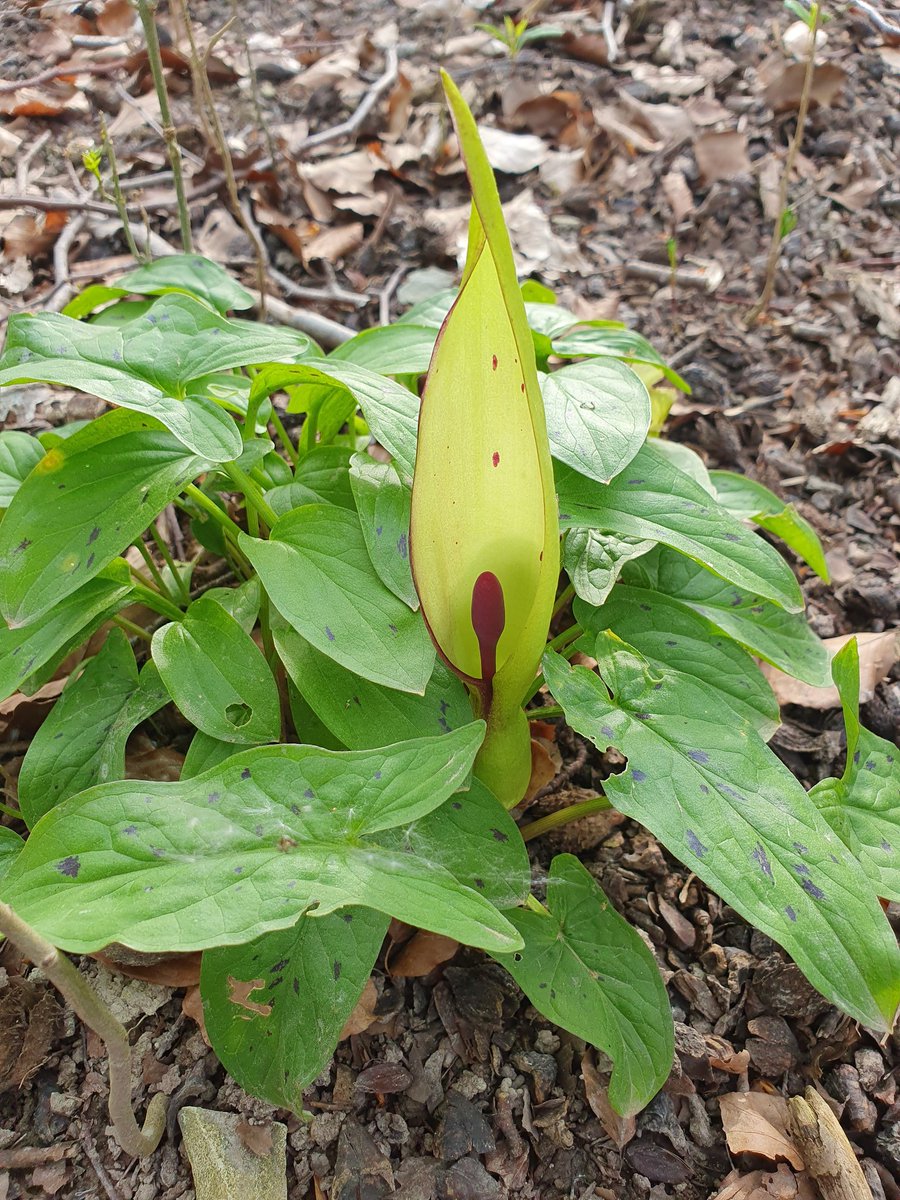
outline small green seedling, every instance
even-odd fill
[[[847,770],[808,794],[769,747],[780,709],[755,660],[764,660],[815,686],[829,682],[828,654],[807,623],[795,574],[761,529],[826,578],[823,550],[810,524],[765,488],[730,472],[708,471],[697,455],[658,436],[680,378],[642,336],[614,322],[581,321],[532,280],[520,290],[496,191],[471,115],[451,82],[444,80],[474,198],[463,283],[327,354],[300,333],[228,315],[251,307],[253,297],[218,266],[192,254],[163,259],[75,297],[63,314],[13,315],[0,365],[0,386],[43,382],[84,391],[114,406],[96,419],[38,433],[0,432],[0,698],[41,688],[78,647],[89,648],[24,756],[14,827],[0,826],[0,898],[45,941],[76,954],[119,943],[143,952],[203,951],[201,986],[207,1029],[216,1053],[240,1085],[273,1104],[302,1112],[304,1090],[323,1070],[372,970],[392,917],[482,949],[504,965],[538,1011],[610,1057],[609,1101],[620,1114],[636,1113],[666,1081],[673,1055],[673,1021],[655,957],[574,856],[562,855],[532,884],[526,843],[551,826],[522,823],[517,810],[529,779],[529,718],[557,719],[626,762],[594,799],[552,816],[553,827],[611,805],[643,825],[730,906],[784,947],[826,998],[875,1031],[891,1028],[900,992],[897,944],[877,897],[897,897],[900,779],[896,752],[859,726],[854,648],[834,660],[848,731]],[[125,779],[128,736],[151,719],[181,731],[187,753],[177,782]],[[156,526],[173,504],[201,550],[182,562]]]
[[[531,42],[560,37],[563,31],[558,27],[545,25],[531,26],[527,17],[516,21],[505,13],[502,26],[488,23],[476,23],[475,28],[487,33],[505,48],[510,59],[515,59],[524,47]]]

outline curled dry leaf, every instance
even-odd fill
[[[794,62],[784,65],[782,70],[772,76],[764,89],[764,102],[777,113],[794,110],[799,107],[806,67],[804,62]],[[824,63],[815,66],[810,93],[810,107],[829,107],[839,95],[847,78],[846,72],[838,64]]]
[[[553,743],[543,738],[531,737],[531,752],[532,770],[528,787],[522,802],[522,807],[527,807],[537,793],[554,779],[562,764],[562,760],[559,752]]]
[[[636,1123],[634,1116],[622,1118],[611,1106],[608,1093],[609,1075],[598,1072],[591,1049],[587,1048],[582,1056],[581,1067],[581,1074],[585,1087],[585,1093],[589,1106],[616,1147],[621,1150],[635,1137]]]
[[[317,259],[337,264],[362,244],[364,233],[362,222],[354,222],[347,225],[338,226],[315,235],[303,248],[303,256],[307,263]]]
[[[789,1131],[789,1111],[785,1097],[759,1092],[731,1093],[718,1097],[727,1144],[733,1154],[753,1154],[772,1161],[785,1160],[798,1170],[804,1170],[804,1161]]]
[[[343,1029],[339,1040],[343,1041],[350,1037],[364,1032],[378,1019],[375,1010],[378,1000],[378,992],[371,977],[367,982],[359,999]]]
[[[0,95],[0,114],[8,116],[37,117],[56,117],[68,114],[89,114],[90,106],[82,91],[59,79],[53,85],[37,86],[24,86],[13,91]]]
[[[857,637],[860,665],[860,703],[866,703],[872,699],[876,685],[885,679],[900,658],[900,628],[877,633],[869,632],[833,637],[823,642],[832,658],[853,637]],[[825,710],[840,707],[840,696],[835,685],[822,688],[811,686],[783,673],[768,664],[763,664],[762,669],[780,704],[794,704],[817,710]]]
[[[47,252],[53,245],[67,223],[69,214],[65,212],[52,211],[37,214],[25,213],[17,213],[2,230],[4,253],[4,259],[13,260],[22,257],[32,259]]]
[[[513,133],[490,126],[479,126],[479,132],[491,166],[496,170],[508,174],[522,174],[538,167],[544,162],[549,153],[549,149],[540,137],[530,134]]]
[[[211,1045],[206,1029],[203,1005],[199,984],[195,984],[187,989],[182,1000],[182,1013],[197,1024],[204,1042],[207,1046]]]
[[[454,939],[425,930],[419,930],[414,935],[389,962],[388,969],[391,975],[397,977],[421,977],[429,975],[436,967],[453,958],[459,947],[459,943]]]
[[[675,223],[679,223],[694,209],[694,200],[686,179],[682,172],[672,169],[662,177],[661,184],[664,196],[672,212]]]

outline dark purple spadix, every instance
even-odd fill
[[[477,578],[473,587],[471,613],[472,623],[480,649],[482,680],[490,681],[496,673],[496,656],[497,646],[505,625],[505,609],[503,591],[499,579],[491,572],[482,572]]]

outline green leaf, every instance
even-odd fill
[[[813,527],[796,510],[792,504],[787,504],[766,487],[741,475],[726,471],[712,471],[710,476],[722,505],[736,517],[749,519],[780,538],[824,580],[828,583],[829,573],[822,545]]]
[[[18,799],[25,821],[31,829],[40,817],[63,800],[98,783],[123,778],[125,771],[125,748],[128,737],[138,724],[160,709],[169,700],[154,665],[149,662],[139,674],[129,641],[121,629],[111,629],[97,655],[88,661],[81,674],[69,682],[29,746],[18,779]]]
[[[841,697],[847,736],[847,755],[844,773],[840,779],[827,779],[814,786],[809,793],[824,818],[842,840],[867,873],[877,894],[889,900],[900,901],[900,756],[896,747],[859,724],[859,657],[856,639],[852,638],[832,659],[832,674]]]
[[[294,480],[290,483],[278,486],[266,492],[266,498],[278,515],[282,516],[296,508],[312,503],[330,504],[356,512],[356,506],[349,478],[350,450],[341,446],[317,446],[303,455],[296,467]]]
[[[374,436],[393,456],[399,472],[411,479],[414,465],[419,405],[418,397],[401,384],[358,365],[330,359],[290,367],[272,366],[263,368],[254,379],[251,399],[258,395],[270,395],[275,391],[292,389],[288,412],[305,411],[302,385],[344,389],[350,401],[343,420],[348,419],[356,405],[360,407]]]
[[[634,331],[622,328],[615,322],[587,321],[553,338],[553,353],[560,358],[609,357],[657,366],[670,382],[683,391],[689,393],[690,387],[664,360],[645,338]]]
[[[261,604],[262,591],[259,579],[254,576],[235,587],[214,587],[203,593],[203,599],[217,603],[235,620],[246,634],[251,634],[256,623]]]
[[[199,729],[192,739],[183,763],[180,775],[181,780],[191,779],[218,766],[229,758],[246,750],[244,746],[214,738]]]
[[[24,840],[12,830],[4,826],[0,826],[0,881],[5,877],[24,845]]]
[[[303,1111],[303,1091],[326,1067],[375,964],[390,919],[370,908],[345,908],[322,917],[303,916],[289,929],[268,932],[250,943],[205,951],[202,962],[201,987],[206,1028],[215,1054],[237,1084],[252,1095],[299,1114]]]
[[[403,323],[364,330],[331,352],[328,357],[328,362],[340,361],[353,363],[383,375],[422,375],[427,371],[436,338],[436,329],[432,327]]]
[[[203,460],[185,450],[183,443],[155,422],[122,409],[103,415],[44,455],[14,498],[0,526],[0,611],[12,625],[26,624],[49,612],[57,603],[93,577],[130,544],[205,465]]]
[[[3,897],[58,947],[87,953],[114,941],[145,951],[195,950],[250,940],[269,929],[287,928],[313,907],[320,916],[350,904],[361,904],[477,947],[502,951],[518,949],[521,939],[495,906],[437,862],[425,860],[389,831],[410,824],[441,805],[468,774],[485,732],[481,721],[452,733],[368,751],[336,753],[312,747],[285,745],[247,750],[194,780],[166,783],[135,781],[97,786],[50,811],[38,824],[3,887]],[[496,843],[510,841],[516,829],[490,795],[492,827],[466,851],[470,862],[487,861]]]
[[[251,637],[229,613],[213,600],[202,597],[191,604],[182,622],[166,624],[153,635],[152,654],[165,687],[183,714],[202,731],[219,740],[248,744],[277,741],[282,729],[277,685],[264,656]]]
[[[668,459],[673,465],[696,481],[712,497],[718,499],[709,471],[701,456],[687,446],[680,443],[657,437],[653,441],[654,448]],[[722,507],[729,511],[728,505],[723,503]]]
[[[284,358],[293,360],[309,350],[309,339],[302,334],[245,321],[225,319],[194,298],[182,295],[165,295],[142,316],[121,326],[107,328],[51,313],[11,317],[5,351],[0,362],[0,385],[40,381],[72,387],[157,419],[187,447],[211,462],[230,461],[241,452],[240,434],[232,419],[207,397],[184,398],[193,379],[230,368]]]
[[[650,399],[644,383],[624,364],[611,359],[606,361],[592,360],[572,365],[540,377],[547,419],[552,456],[590,478],[606,484],[629,465],[645,441],[650,423]]]
[[[613,1062],[609,1101],[621,1116],[630,1116],[645,1106],[660,1089],[671,1072],[674,1052],[674,1026],[665,987],[653,955],[636,931],[614,909],[588,871],[569,853],[553,858],[547,883],[547,913],[525,909],[509,914],[525,943],[521,952],[496,956],[539,1011],[570,1033],[601,1049]]]
[[[606,534],[587,528],[573,528],[568,531],[563,546],[562,562],[578,597],[589,604],[598,606],[604,603],[627,562],[646,553],[653,548],[654,543],[639,538]]]
[[[40,442],[34,437],[22,432],[11,430],[0,432],[0,509],[6,509],[21,485],[30,472],[43,457],[44,451]]]
[[[446,318],[458,294],[458,288],[449,288],[442,290],[427,298],[413,305],[396,320],[395,324],[409,324],[427,327],[438,330]]]
[[[434,663],[434,650],[420,614],[414,613],[385,587],[373,570],[357,515],[346,510],[323,505],[306,505],[278,519],[267,542],[242,534],[239,544],[258,573],[271,601],[292,627],[321,652],[366,679],[405,691],[423,693]]]
[[[748,725],[723,719],[720,693],[685,675],[653,666],[612,634],[600,634],[594,648],[600,677],[548,651],[543,662],[546,681],[573,728],[602,749],[612,745],[628,758],[627,770],[604,780],[604,790],[615,807],[641,823],[747,920],[785,947],[814,986],[832,1002],[872,1029],[888,1029],[900,999],[900,953],[892,932],[862,870],[821,817],[801,785]]]
[[[471,708],[463,685],[439,660],[435,661],[434,669],[423,696],[414,695],[370,682],[342,666],[315,648],[282,620],[274,620],[272,628],[276,649],[289,675],[316,716],[341,743],[351,749],[363,749],[417,737],[449,732],[472,721]]]
[[[101,285],[90,285],[81,292],[65,305],[61,311],[64,316],[80,319],[90,314],[100,307],[130,294],[124,288]]]
[[[749,651],[797,678],[816,686],[827,686],[829,679],[829,658],[826,648],[810,627],[804,614],[786,612],[752,590],[748,591],[725,582],[681,554],[660,546],[638,561],[627,565],[622,572],[626,582],[639,584],[672,597],[692,608]]]
[[[127,604],[132,591],[131,585],[114,578],[99,577],[90,581],[55,605],[45,619],[28,627],[0,628],[0,697],[5,698],[21,688],[45,666],[60,661],[73,641],[79,638],[84,640],[107,619]]]
[[[385,586],[414,611],[419,608],[419,600],[413,583],[409,560],[409,539],[411,491],[400,479],[392,465],[378,462],[366,454],[356,454],[351,461],[350,481],[362,530],[372,565]]]
[[[573,614],[586,633],[581,647],[592,654],[594,637],[608,629],[637,649],[655,668],[668,668],[694,677],[702,683],[719,691],[721,702],[727,705],[741,721],[747,721],[767,741],[780,724],[780,708],[771,688],[751,657],[741,647],[722,635],[711,621],[679,601],[657,592],[618,584],[602,607],[592,608],[577,599],[573,606]]]
[[[791,612],[803,610],[803,596],[790,567],[775,550],[729,515],[696,482],[672,464],[655,446],[645,444],[625,471],[605,487],[559,463],[556,470],[562,528],[585,527],[616,534],[661,542],[704,564],[722,578],[763,595]]]
[[[240,285],[221,265],[200,255],[180,254],[164,257],[127,273],[119,279],[118,284],[126,294],[157,295],[173,292],[186,294],[206,302],[222,315],[231,310],[243,310],[252,307],[255,302],[253,295]]]

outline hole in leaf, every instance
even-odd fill
[[[252,716],[252,709],[244,703],[234,703],[228,705],[225,710],[225,714],[230,723],[239,728],[247,724]]]

